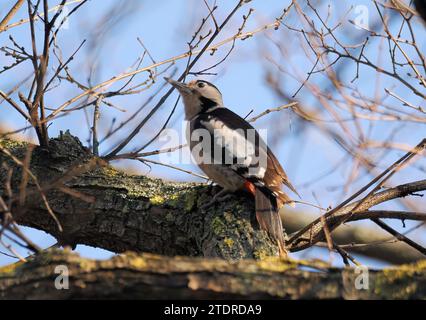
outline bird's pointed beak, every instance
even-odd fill
[[[174,87],[181,93],[185,93],[187,94],[191,93],[191,89],[185,83],[173,80],[173,79],[166,77],[163,78]]]

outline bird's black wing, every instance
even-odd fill
[[[263,140],[255,129],[251,124],[234,112],[226,108],[217,108],[210,112],[200,115],[199,118],[200,123],[205,123],[213,119],[218,119],[231,130],[237,132],[237,130],[243,130],[246,139],[249,136],[252,140],[254,139],[255,152],[256,156],[260,159],[263,153],[267,160],[266,171],[262,179],[263,183],[269,187],[274,187],[278,188],[282,183],[298,195],[296,190],[290,182],[283,168],[273,153]],[[241,174],[249,167],[238,166],[234,169]],[[249,173],[246,177],[256,179],[261,177],[254,175],[252,178]],[[219,127],[218,123],[215,127]],[[253,133],[252,136],[248,132]]]

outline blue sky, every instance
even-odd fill
[[[96,67],[91,79],[93,85],[130,69],[143,50],[137,40],[141,39],[156,62],[181,54],[187,50],[187,43],[207,11],[202,1],[194,0],[149,1],[137,0],[122,0],[124,16],[110,9],[118,2],[111,0],[92,0],[70,19],[66,28],[60,32],[57,41],[61,48],[63,57],[68,57],[79,45],[83,39],[89,39],[70,66],[70,70],[79,81],[85,83],[92,68]],[[312,67],[312,61],[306,58],[299,43],[299,35],[281,29],[277,31],[262,32],[244,41],[237,41],[235,49],[226,61],[214,70],[218,75],[204,77],[221,88],[226,106],[244,117],[252,110],[254,115],[268,108],[278,107],[286,102],[277,96],[265,80],[268,74],[278,75],[286,91],[294,93],[301,84],[290,76],[305,75]],[[317,204],[317,198],[323,207],[336,205],[371,178],[364,173],[349,189],[344,190],[342,186],[350,173],[350,166],[342,166],[306,189],[303,184],[325,173],[346,155],[335,142],[312,127],[302,128],[290,109],[266,116],[257,122],[255,127],[268,129],[268,140],[287,172],[294,185],[298,187],[304,201]],[[274,21],[289,1],[254,0],[239,11],[217,40],[221,40],[233,35],[241,24],[242,17],[252,6],[255,10],[245,27],[247,31]],[[107,131],[113,118],[119,123],[140,106],[164,82],[160,76],[153,88],[137,95],[115,98],[110,100],[126,113],[103,105],[100,118],[101,133]],[[68,129],[86,143],[88,132],[84,112],[80,111],[54,121],[49,128],[50,136],[54,137],[62,130]],[[161,126],[172,108],[177,96],[175,92],[150,122],[132,142],[128,150],[139,147],[151,138]],[[119,167],[131,168],[138,173],[171,180],[188,181],[201,181],[196,178],[171,169],[155,166],[150,169],[136,162],[115,163]],[[356,83],[365,95],[374,95],[379,81],[381,87],[394,86],[393,80],[382,77],[378,80],[371,69],[361,67],[361,78]],[[395,141],[414,145],[425,136],[424,123],[410,123],[397,131]],[[47,96],[47,104],[54,108],[81,91],[75,86],[64,82]],[[30,73],[29,64],[16,68],[14,72],[0,74],[0,88],[6,91]],[[11,33],[17,42],[26,47],[30,47],[28,23],[0,34],[0,45],[10,44],[8,37]],[[24,120],[3,103],[0,107],[0,124],[11,129],[17,129],[25,126]],[[369,10],[369,20],[374,21],[376,14],[369,1],[345,1],[331,6],[335,22],[353,5],[366,5]],[[355,17],[352,10],[344,20],[343,32],[339,33],[343,41],[353,42],[365,35],[364,31],[356,29],[347,21]],[[377,140],[386,139],[394,127],[387,122],[374,122],[372,137]],[[196,66],[195,71],[216,63],[227,51],[229,45],[222,48],[213,56],[205,55]],[[42,231],[26,230],[34,241],[42,246],[53,244],[55,240]],[[96,258],[105,257],[111,253],[85,246],[78,246],[77,251],[84,255]],[[183,109],[180,103],[168,127],[179,129],[183,127]],[[220,21],[237,2],[220,0],[216,17]],[[101,152],[106,152],[137,124],[137,118],[129,127],[114,139],[101,145]],[[405,170],[394,180],[399,183],[419,178],[421,171]],[[317,106],[319,101],[303,88],[297,97],[308,105]],[[402,155],[403,151],[393,151],[380,158],[382,168]],[[379,40],[367,49],[370,55],[380,61]],[[338,75],[345,79],[352,79],[357,66],[351,65]],[[185,59],[176,62],[165,75],[170,74],[173,68],[178,68],[177,74],[181,73],[187,63]],[[292,56],[286,60],[272,40],[278,41]],[[312,77],[312,82],[320,87],[325,87],[326,80],[320,76]],[[281,74],[271,60],[278,62],[293,74]],[[299,22],[297,16],[290,14],[284,22],[297,26]],[[4,15],[13,0],[0,4],[0,16]],[[97,29],[103,18],[111,23],[111,27],[105,30]],[[0,265],[15,261],[0,254]],[[401,96],[411,98],[409,91],[396,87]],[[328,254],[315,249],[312,254],[328,259]],[[0,53],[0,66],[9,63],[9,59]],[[23,136],[29,140],[34,139],[34,132],[27,130]],[[195,166],[182,164],[182,168],[200,172]],[[161,143],[155,142],[146,151],[161,148]],[[25,10],[21,10],[15,21],[25,17]],[[383,264],[371,260],[362,260],[374,266]],[[424,106],[424,101],[414,97],[412,101]],[[302,210],[318,213],[315,209],[302,206]],[[146,74],[137,76],[136,81],[144,81]],[[419,24],[418,31],[420,40],[424,31]],[[150,65],[150,60],[146,56],[142,65]],[[322,5],[319,12],[326,13],[328,8]],[[98,47],[92,39],[97,39],[103,44]],[[370,122],[364,121],[361,125],[367,129]],[[42,32],[42,27],[38,24],[37,31]],[[421,203],[426,204],[423,199],[415,199]],[[425,50],[425,42],[419,45]],[[48,1],[54,5],[58,1]],[[395,226],[401,223],[393,222]]]

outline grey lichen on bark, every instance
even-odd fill
[[[32,155],[30,169],[46,192],[49,204],[60,222],[64,231],[59,231],[58,226],[48,213],[39,194],[34,188],[34,182],[30,181],[25,205],[16,217],[18,223],[48,232],[57,238],[59,242],[73,247],[78,244],[85,244],[117,252],[131,251],[156,253],[167,255],[177,255],[219,257],[232,260],[244,258],[260,258],[277,254],[277,248],[264,231],[259,230],[253,215],[253,200],[244,195],[235,195],[225,202],[218,202],[206,209],[200,209],[203,205],[211,200],[213,189],[205,184],[168,182],[143,176],[130,175],[118,170],[99,160],[96,167],[84,170],[84,166],[95,158],[80,142],[77,138],[66,132],[55,139],[51,139],[49,149],[35,148]],[[27,151],[27,144],[8,140],[0,140],[1,145],[22,161]],[[0,163],[4,162],[14,169],[12,184],[16,196],[21,177],[21,168],[5,154],[0,152]],[[0,191],[3,195],[6,173],[4,169],[0,169]],[[71,195],[62,191],[59,187],[62,183],[81,196]],[[73,171],[77,171],[79,175],[63,179]],[[87,201],[88,196],[93,199],[92,203]]]

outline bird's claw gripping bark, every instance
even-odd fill
[[[217,202],[220,202],[225,200],[231,197],[231,194],[226,189],[222,189],[221,191],[214,195],[212,199],[206,204],[205,204],[199,209],[204,210],[206,209]]]

